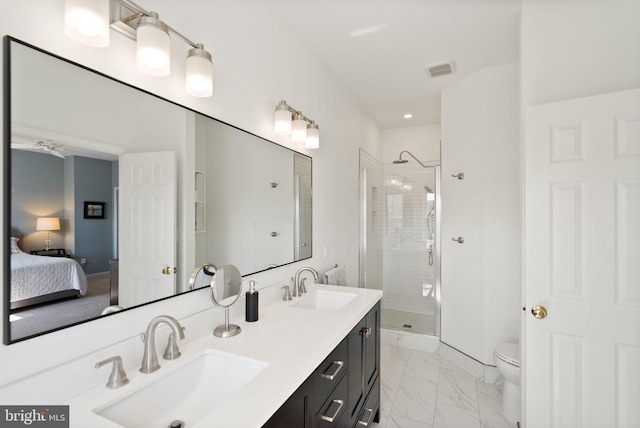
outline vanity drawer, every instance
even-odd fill
[[[315,398],[315,409],[316,411],[324,404],[327,397],[344,376],[347,371],[347,343],[345,338],[333,351],[318,367],[314,372]]]
[[[315,428],[348,428],[349,422],[349,417],[345,416],[347,413],[347,386],[346,377],[343,376],[342,380],[341,380],[333,391],[325,401],[316,415],[315,420]]]

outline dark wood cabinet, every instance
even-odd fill
[[[375,403],[371,403],[368,399],[375,385],[377,389],[376,393],[379,398],[379,385],[378,381],[380,361],[380,301],[374,308],[360,321],[348,335],[348,364],[349,368],[348,375],[348,406],[350,421],[350,426],[355,426],[362,418],[366,402],[370,407],[371,418],[375,421],[379,421],[379,399]],[[364,415],[366,420],[369,415]]]
[[[294,393],[263,426],[265,428],[312,428],[314,423],[313,394],[313,376],[310,376]]]
[[[380,356],[380,301],[371,310],[352,330],[345,338],[318,367],[303,384],[280,408],[263,427],[268,428],[330,428],[352,428],[356,426],[367,427],[371,421],[380,422],[380,385],[379,378]]]

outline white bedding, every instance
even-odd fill
[[[21,252],[17,254],[11,254],[11,302],[66,290],[75,289],[79,291],[81,295],[85,295],[87,290],[87,280],[84,272],[80,265],[73,259],[61,257],[36,256]]]

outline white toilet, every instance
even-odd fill
[[[520,358],[520,345],[517,343],[501,343],[496,348],[494,355],[494,360],[498,369],[505,379],[503,394],[502,407],[503,415],[508,419],[514,422],[520,422],[521,417]]]

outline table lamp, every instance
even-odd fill
[[[47,231],[47,238],[45,241],[45,250],[50,250],[52,246],[51,233],[52,230],[60,230],[60,222],[59,218],[55,217],[41,217],[37,218],[36,231]]]

